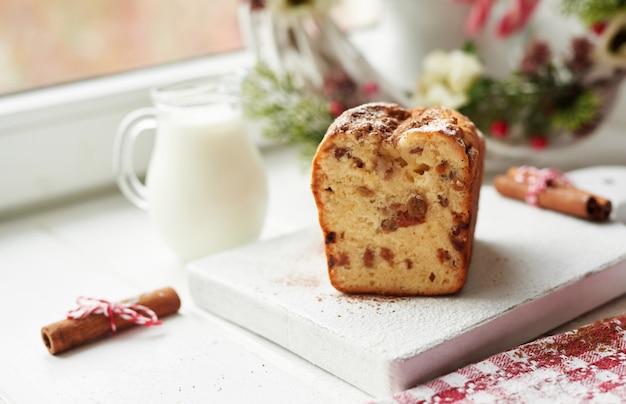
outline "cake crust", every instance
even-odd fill
[[[465,283],[472,253],[485,150],[484,140],[470,120],[456,111],[441,107],[405,109],[395,104],[370,103],[345,111],[329,128],[313,159],[311,185],[324,238],[330,283],[338,290],[347,293],[391,295],[397,296],[451,294],[459,291]]]

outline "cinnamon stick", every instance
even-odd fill
[[[538,206],[547,209],[593,221],[604,221],[609,218],[612,208],[611,202],[605,198],[598,196],[576,187],[562,180],[557,179],[548,182],[547,186],[538,195]],[[527,183],[516,181],[517,167],[513,167],[504,175],[497,175],[494,179],[493,185],[501,195],[525,202],[529,187]]]
[[[83,318],[77,319],[65,319],[42,327],[41,333],[44,344],[51,354],[57,354],[111,334],[111,323],[107,316],[100,314],[92,314]],[[147,307],[153,311],[159,318],[177,312],[181,305],[179,297],[174,289],[168,287],[140,295],[134,298],[126,299],[120,303],[131,303]],[[114,318],[117,331],[137,325],[133,321],[125,319],[115,313]]]

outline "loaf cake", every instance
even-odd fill
[[[471,258],[485,151],[484,140],[472,122],[459,112],[441,107],[406,109],[394,104],[370,103],[345,111],[329,128],[318,148],[313,160],[311,185],[319,215],[319,221],[323,234],[330,281],[337,290],[347,293],[399,296],[452,294],[464,287]]]

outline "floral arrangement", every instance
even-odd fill
[[[468,102],[455,106],[463,113],[471,118],[484,134],[502,142],[517,145],[526,145],[537,150],[545,149],[552,144],[567,143],[590,133],[599,122],[601,118],[603,102],[601,91],[623,77],[617,74],[612,78],[592,82],[586,81],[593,65],[591,58],[592,45],[586,38],[573,38],[571,52],[565,59],[555,60],[547,43],[539,40],[534,41],[526,50],[518,68],[509,76],[503,79],[495,79],[485,76],[477,78],[466,90],[464,95]]]
[[[243,97],[244,110],[248,117],[264,121],[264,132],[266,136],[289,143],[302,144],[306,154],[312,154],[333,119],[348,108],[368,101],[392,101],[408,107],[442,105],[459,110],[472,119],[483,133],[494,142],[539,150],[571,143],[593,132],[602,121],[611,104],[619,85],[626,75],[626,2],[619,0],[561,0],[562,12],[578,17],[589,29],[588,35],[572,38],[570,48],[556,52],[544,41],[536,39],[528,44],[518,65],[504,78],[489,77],[472,38],[486,29],[494,4],[501,0],[453,0],[464,3],[473,3],[465,25],[468,41],[464,49],[438,50],[426,56],[413,93],[410,98],[396,92],[361,58],[354,58],[358,53],[328,16],[333,0],[250,0],[250,8],[253,19],[264,12],[272,17],[273,34],[276,58],[268,61],[259,56],[259,63],[244,82]],[[540,0],[510,0],[503,15],[497,17],[494,34],[498,38],[505,38],[524,30]],[[253,27],[253,31],[261,38],[260,26]]]
[[[497,79],[487,76],[473,46],[450,52],[436,51],[425,57],[422,73],[418,79],[414,99],[414,104],[428,106],[438,104],[458,109],[473,120],[485,135],[501,143],[518,146],[527,146],[536,150],[570,143],[591,133],[602,120],[615,95],[615,90],[624,77],[626,64],[620,58],[621,45],[616,42],[626,42],[626,14],[615,15],[616,10],[624,7],[619,1],[569,0],[562,3],[564,12],[576,14],[590,26],[593,35],[589,37],[575,37],[571,39],[571,48],[562,55],[555,55],[546,41],[534,40],[527,46],[517,68],[506,78]],[[496,35],[500,37],[508,36],[524,28],[537,4],[537,0],[515,0],[496,26]],[[467,20],[466,29],[470,36],[484,29],[493,1],[476,0]]]

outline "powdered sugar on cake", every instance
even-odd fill
[[[423,133],[434,132],[441,132],[447,135],[454,136],[458,133],[458,129],[449,123],[441,121],[431,121],[424,125],[412,128],[404,133],[419,132]]]

